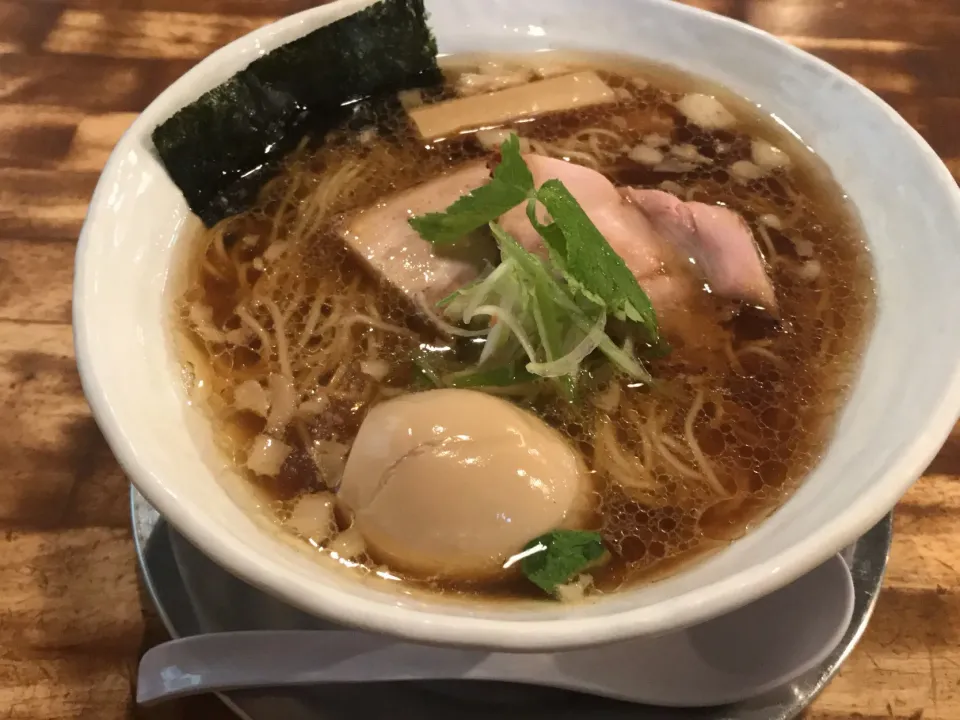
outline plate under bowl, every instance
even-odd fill
[[[247,720],[271,720],[282,715],[287,720],[352,720],[357,717],[373,720],[392,720],[398,717],[416,717],[422,720],[445,720],[451,716],[471,720],[582,720],[585,716],[597,720],[786,720],[800,714],[832,679],[866,628],[881,586],[892,535],[892,516],[888,516],[843,553],[852,574],[856,597],[852,620],[842,640],[825,662],[788,685],[751,701],[716,709],[675,709],[644,707],[566,692],[487,683],[397,683],[378,686],[375,692],[356,686],[328,686],[324,688],[230,693],[221,696],[230,708]],[[173,532],[148,502],[133,489],[131,503],[135,542],[146,586],[169,633],[176,638],[206,632],[241,630],[320,629],[331,626],[262,593],[213,564]],[[212,592],[198,594],[205,598],[230,597],[229,606],[196,603],[185,584],[183,563],[204,574],[201,582],[212,585]],[[181,547],[181,563],[175,555],[174,546]]]

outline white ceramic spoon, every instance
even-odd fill
[[[786,683],[822,662],[840,641],[850,621],[854,600],[852,580],[844,560],[837,556],[794,583],[735,612],[682,631],[589,649],[555,653],[521,654],[416,645],[387,637],[349,630],[225,632],[194,636],[166,643],[149,650],[140,661],[137,700],[143,705],[188,695],[251,688],[390,681],[455,680],[502,681],[566,689],[630,702],[680,707],[698,707],[726,704],[751,698]]]

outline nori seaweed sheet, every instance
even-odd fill
[[[254,203],[261,187],[278,171],[284,157],[308,134],[316,138],[351,118],[383,116],[383,106],[395,103],[400,90],[433,86],[443,81],[436,60],[436,42],[426,22],[423,0],[381,0],[375,4],[266,54],[156,127],[151,137],[163,165],[191,208],[208,227],[229,216],[244,211]]]

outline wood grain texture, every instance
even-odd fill
[[[95,181],[114,143],[137,115],[161,90],[208,53],[274,17],[313,6],[309,0],[0,0],[0,422],[6,430],[0,436],[0,697],[0,716],[14,720],[152,718],[156,720],[225,720],[229,715],[212,700],[199,700],[142,714],[131,706],[133,672],[139,648],[162,637],[155,617],[138,592],[134,553],[127,527],[126,481],[89,414],[75,369],[70,321],[70,299],[75,243]],[[960,436],[958,427],[927,473],[900,505],[886,586],[869,629],[856,651],[807,716],[819,720],[850,718],[956,720],[960,715]],[[960,0],[693,0],[692,4],[755,24],[838,66],[880,94],[926,137],[956,175],[960,177],[960,86],[954,69],[960,58]]]

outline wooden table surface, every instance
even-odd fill
[[[130,704],[135,665],[143,645],[160,638],[139,587],[127,511],[127,483],[98,431],[82,395],[73,357],[70,311],[74,248],[89,198],[112,146],[132,120],[163,88],[214,49],[274,18],[316,4],[301,0],[0,0],[0,427],[0,648],[0,717],[21,720],[140,717],[215,720],[228,717],[211,699],[139,714]],[[916,718],[960,719],[960,429],[956,429],[946,448],[900,505],[887,581],[869,630],[843,670],[811,710],[809,718]],[[960,87],[955,66],[960,60],[960,0],[698,0],[697,4],[760,26],[831,62],[879,93],[924,135],[960,177]]]

